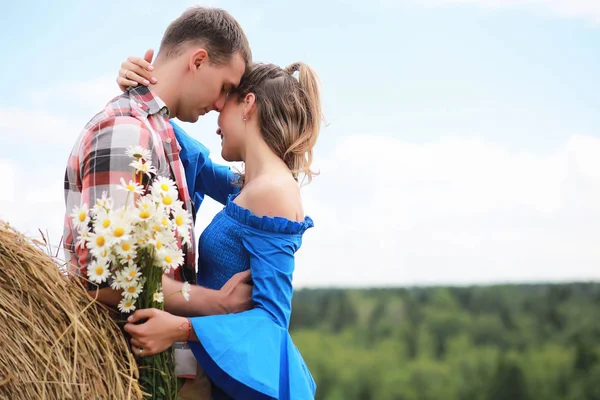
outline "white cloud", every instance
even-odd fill
[[[24,234],[34,238],[40,238],[40,229],[55,247],[59,244],[62,235],[62,226],[64,214],[64,207],[62,187],[62,174],[65,167],[57,165],[41,167],[38,163],[34,167],[17,162],[0,159],[0,175],[3,189],[0,198],[0,220],[8,222]],[[58,255],[62,257],[62,252]]]
[[[568,18],[578,18],[589,19],[600,23],[600,2],[593,0],[417,0],[416,3],[427,6],[448,6],[459,5],[476,6],[495,9],[523,9],[530,10],[544,14],[550,14]],[[391,0],[386,0],[386,4],[393,4],[397,1]]]
[[[2,142],[8,145],[34,145],[63,144],[73,142],[86,122],[78,123],[64,117],[57,116],[49,112],[38,110],[25,110],[18,108],[10,108],[4,109],[0,108],[0,135]]]
[[[336,149],[321,166],[322,174],[305,191],[306,209],[315,218],[317,228],[308,232],[299,256],[297,280],[300,285],[368,285],[585,279],[600,279],[600,250],[596,242],[600,232],[600,140],[591,137],[574,135],[564,146],[549,154],[534,154],[514,152],[478,139],[455,138],[420,144],[406,143],[394,138],[381,136],[357,136],[341,139]]]
[[[85,125],[97,112],[101,111],[108,101],[120,93],[114,78],[102,77],[82,82],[71,82],[61,83],[54,86],[36,90],[31,96],[32,105],[28,110],[21,107],[0,108],[0,139],[8,146],[0,151],[0,155],[16,146],[26,145],[31,148],[41,148],[46,149],[51,146],[66,157],[70,148]],[[61,107],[62,113],[48,111],[48,109],[57,105]]]

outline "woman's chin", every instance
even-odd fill
[[[222,148],[221,155],[221,156],[225,161],[229,162],[233,162],[242,161],[238,159],[240,158],[234,156],[224,148]]]

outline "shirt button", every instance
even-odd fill
[[[142,104],[141,103],[137,103],[137,106],[140,108],[142,108]]]
[[[171,142],[171,138],[168,138],[164,141],[168,144],[172,143]]]

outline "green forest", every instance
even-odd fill
[[[512,285],[461,287],[429,287],[374,289],[305,289],[295,291],[290,329],[295,343],[305,359],[318,385],[316,398],[323,400],[534,400],[600,400],[600,283],[573,283],[569,284]]]

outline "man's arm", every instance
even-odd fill
[[[91,209],[104,192],[113,200],[114,209],[125,206],[127,199],[127,193],[119,189],[121,177],[128,183],[132,176],[131,157],[126,154],[127,147],[138,145],[150,150],[153,163],[158,167],[158,173],[162,175],[169,173],[168,166],[155,164],[159,158],[156,151],[152,134],[142,126],[142,122],[134,118],[121,116],[117,122],[115,118],[110,118],[103,120],[93,127],[82,140],[78,151],[79,165],[79,175],[81,182],[81,204],[87,204]],[[87,281],[87,287],[89,295],[110,306],[116,306],[121,300],[121,291],[116,291],[109,287],[111,282],[105,282],[99,285]],[[87,267],[92,260],[92,256],[87,248],[79,247],[75,249],[80,275],[87,277]]]
[[[235,274],[220,290],[214,290],[195,285],[192,285],[190,291],[190,300],[188,301],[180,294],[175,292],[181,291],[183,284],[164,275],[162,281],[165,300],[165,310],[173,314],[181,316],[200,316],[236,313],[248,310],[252,307],[252,286],[248,283],[251,281],[250,270]]]

